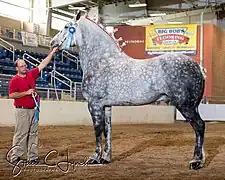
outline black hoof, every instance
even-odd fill
[[[197,170],[202,168],[203,166],[203,165],[202,161],[197,160],[195,161],[191,161],[189,165],[189,169],[192,170]]]
[[[87,165],[93,165],[100,164],[100,161],[99,161],[95,159],[90,158],[90,160],[89,158],[86,162]]]
[[[108,164],[110,162],[102,158],[100,160],[101,165],[102,164]]]

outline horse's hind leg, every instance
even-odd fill
[[[109,163],[111,160],[112,155],[111,154],[111,134],[112,130],[111,121],[111,107],[105,107],[104,113],[105,113],[104,125],[104,129],[105,143],[105,148],[103,154],[102,152],[101,162],[102,164],[107,163]]]
[[[87,162],[87,164],[100,164],[101,162],[100,163],[102,148],[102,135],[104,128],[104,114],[103,107],[98,103],[94,103],[92,102],[88,104],[88,108],[91,115],[95,132],[96,140],[96,148],[95,153],[91,156]]]
[[[202,168],[204,164],[205,160],[204,153],[204,139],[205,127],[205,123],[201,118],[199,114],[198,110],[199,109],[191,107],[193,108],[183,108],[180,110],[182,114],[186,119],[188,121],[189,121],[195,132],[196,138],[194,153],[193,159],[190,161],[190,165],[189,168],[192,169],[196,170]]]

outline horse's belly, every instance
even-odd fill
[[[118,89],[114,92],[112,93],[115,95],[111,96],[109,93],[110,96],[108,97],[114,97],[110,99],[113,101],[117,104],[120,105],[126,105],[131,104],[129,105],[136,104],[144,104],[149,103],[157,96],[158,92],[157,90],[151,89],[150,85],[146,83],[143,82],[138,85],[139,84],[133,84],[133,86],[129,86],[122,88]]]

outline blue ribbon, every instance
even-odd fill
[[[76,31],[74,27],[69,27],[69,32],[67,36],[66,42],[64,48],[65,49],[69,49],[71,44],[73,40],[73,38],[75,31]]]
[[[39,115],[40,105],[40,101],[37,101],[37,105],[39,106],[36,106],[35,111],[34,118],[33,118],[35,122],[39,120]]]

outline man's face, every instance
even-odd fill
[[[26,74],[27,70],[27,66],[24,60],[18,60],[16,69],[19,74]]]

